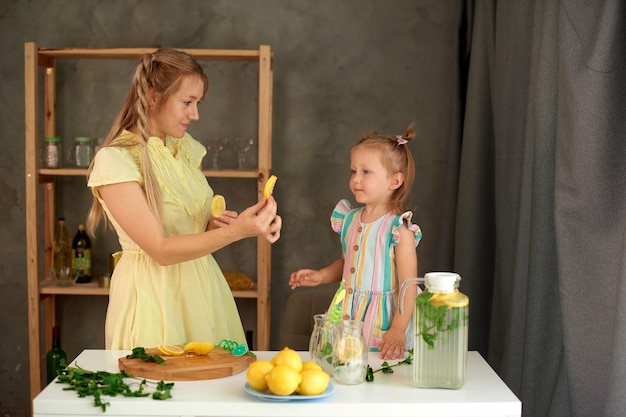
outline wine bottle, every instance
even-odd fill
[[[82,224],[78,224],[78,230],[72,242],[72,262],[76,277],[76,283],[86,283],[91,282],[91,241],[85,230],[85,226]]]
[[[47,382],[50,383],[58,375],[58,371],[64,369],[67,364],[67,356],[65,352],[61,349],[60,342],[60,332],[58,326],[54,326],[53,330],[52,349],[46,354],[47,374]]]

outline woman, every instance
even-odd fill
[[[162,344],[180,344],[191,340],[219,342],[222,338],[245,344],[245,336],[234,298],[220,269],[211,253],[246,237],[264,236],[272,243],[279,239],[282,224],[274,198],[264,200],[239,213],[227,210],[218,218],[211,218],[209,208],[214,194],[200,168],[206,149],[186,132],[191,122],[199,119],[198,106],[208,91],[208,80],[201,67],[189,54],[172,49],[165,48],[142,56],[134,74],[130,91],[117,118],[90,166],[88,186],[92,188],[94,201],[87,220],[87,229],[93,234],[100,220],[113,227],[118,235],[122,251],[112,278],[106,321],[105,338],[107,349],[131,349],[137,346],[153,347]]]

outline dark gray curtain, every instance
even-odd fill
[[[467,28],[461,26],[460,37],[467,37],[467,49],[461,48],[460,63],[468,70],[458,189],[454,269],[463,274],[463,288],[472,301],[471,347],[487,353],[488,361],[523,402],[523,416],[626,416],[626,302],[626,227],[626,2],[622,0],[548,0],[466,1]]]

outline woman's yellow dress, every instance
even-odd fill
[[[125,130],[113,143],[132,145],[103,147],[97,152],[88,185],[104,209],[109,220],[117,233],[121,247],[121,256],[112,274],[105,329],[106,349],[131,349],[138,346],[153,347],[162,344],[180,344],[191,341],[208,341],[216,344],[223,339],[232,340],[242,344],[246,342],[238,310],[231,292],[222,272],[212,255],[169,266],[160,266],[127,235],[112,216],[98,192],[98,186],[131,181],[144,185],[141,170],[141,146],[137,135]],[[210,217],[210,207],[213,191],[199,167],[207,149],[187,134],[181,139],[167,138],[166,146],[159,138],[151,137],[148,142],[148,150],[155,174],[162,191],[162,222],[166,235],[171,236],[204,232]]]

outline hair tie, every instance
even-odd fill
[[[396,138],[397,146],[403,145],[409,142],[404,138],[400,135],[396,135],[395,138]]]

